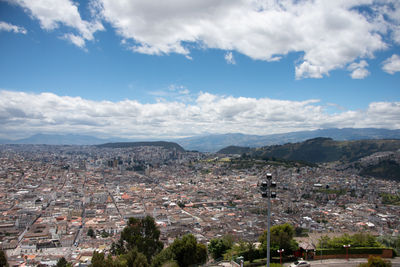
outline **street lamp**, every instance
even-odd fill
[[[278,249],[277,251],[280,255],[280,263],[282,266],[282,254],[284,251],[284,249]]]
[[[347,261],[349,261],[349,257],[348,250],[349,249],[351,245],[349,244],[347,245],[343,245],[344,248],[346,248],[346,257]]]
[[[261,181],[261,194],[263,198],[267,198],[268,207],[267,214],[267,265],[265,266],[269,267],[270,265],[270,223],[271,203],[270,199],[272,198],[276,198],[276,192],[271,192],[271,188],[276,188],[276,182],[272,182],[272,174],[270,173],[266,173],[266,180]]]

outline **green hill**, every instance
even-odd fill
[[[155,146],[162,147],[166,149],[175,149],[178,151],[183,152],[185,151],[181,146],[176,143],[172,142],[159,141],[155,141],[153,142],[123,142],[109,143],[98,145],[97,146],[97,147],[104,148],[124,148],[131,147],[150,146]]]
[[[269,146],[256,149],[249,152],[250,156],[258,158],[270,158],[272,157],[290,160],[298,160],[316,163],[330,162],[334,161],[353,162],[361,158],[377,152],[388,151],[394,151],[400,149],[400,140],[368,140],[346,141],[335,141],[330,138],[316,138],[298,143],[290,143],[282,145]]]
[[[229,146],[222,149],[217,152],[219,154],[225,154],[227,155],[232,154],[236,154],[241,155],[241,154],[250,152],[252,149],[249,147],[231,146]]]

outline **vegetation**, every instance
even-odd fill
[[[400,205],[400,194],[393,194],[385,193],[381,193],[382,200],[382,204],[396,205]]]
[[[361,267],[391,267],[392,265],[390,261],[382,259],[383,258],[378,257],[370,256],[367,263],[362,263],[358,266]]]
[[[380,178],[393,180],[400,181],[400,164],[393,160],[384,160],[375,165],[368,166],[361,171],[360,174],[366,176],[370,176]]]
[[[391,236],[380,236],[379,238],[378,236],[378,241],[387,247],[389,247],[393,248],[394,252],[397,256],[400,255],[400,236],[395,237]]]
[[[300,227],[296,227],[295,230],[295,236],[298,237],[308,237],[308,234],[309,230],[305,228]]]
[[[222,149],[217,152],[219,154],[227,154],[227,155],[231,154],[235,154],[240,155],[244,153],[247,153],[251,151],[251,148],[249,147],[231,146],[229,146]]]
[[[145,218],[139,219],[133,218],[129,218],[128,224],[121,233],[121,241],[118,243],[124,246],[119,251],[129,251],[136,247],[138,251],[144,254],[149,262],[151,262],[151,258],[157,254],[161,251],[163,247],[163,243],[159,240],[160,232],[158,228],[155,223],[154,219],[150,216],[146,216]]]
[[[386,151],[395,151],[400,148],[400,140],[370,140],[348,141],[335,141],[330,138],[324,138],[320,137],[297,143],[290,143],[283,145],[278,145],[270,146],[258,149],[250,153],[252,157],[259,157],[263,158],[272,157],[290,160],[302,160],[308,162],[317,163],[337,161],[343,161],[352,162],[377,152]]]
[[[61,257],[57,262],[56,267],[72,267],[72,264],[67,261],[64,257]]]
[[[180,238],[176,238],[172,244],[168,247],[162,250],[154,259],[151,266],[156,267],[166,266],[163,264],[170,264],[167,266],[173,266],[176,264],[181,267],[185,267],[202,264],[206,263],[207,257],[207,249],[205,245],[197,242],[196,238],[192,234],[188,234]]]
[[[214,259],[218,259],[223,257],[223,253],[224,255],[227,251],[228,250],[232,248],[233,244],[233,242],[231,238],[227,236],[223,238],[217,238],[211,239],[209,244],[208,246],[208,250]]]
[[[8,267],[9,266],[8,263],[6,253],[2,250],[0,250],[0,267],[4,267],[2,266],[6,267],[6,266]]]
[[[270,246],[271,248],[271,255],[278,256],[277,249],[284,249],[284,255],[292,255],[294,251],[298,249],[298,243],[293,239],[295,232],[295,228],[291,225],[286,223],[286,224],[272,226],[270,230],[271,230]],[[261,237],[260,235],[259,242],[261,242],[261,246],[260,253],[265,256],[267,252],[267,231],[265,231]]]
[[[88,229],[87,236],[88,236],[92,238],[95,238],[96,236],[94,231],[91,227]]]
[[[342,249],[344,244],[345,245],[351,244],[351,248],[361,247],[359,248],[383,248],[382,244],[377,241],[376,237],[368,233],[359,233],[352,235],[344,234],[339,237],[329,238],[328,236],[324,236],[320,238],[318,247],[328,249],[336,249],[334,248]]]
[[[293,251],[297,250],[298,246],[297,242],[293,239],[295,232],[294,227],[289,224],[284,224],[271,227],[271,245],[270,249],[272,257],[279,257],[277,250],[282,248],[285,250],[284,255],[293,255]],[[245,261],[253,262],[258,259],[263,258],[267,255],[267,230],[258,238],[262,245],[257,249],[254,244],[250,242],[240,242],[235,244],[229,249],[224,254],[224,260],[230,260],[235,259],[241,255]]]
[[[100,253],[96,251],[93,252],[91,267],[149,267],[149,265],[145,256],[145,255],[137,251],[137,248],[134,248],[127,253],[120,255],[114,259],[109,254],[106,259],[104,253]]]

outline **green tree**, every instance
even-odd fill
[[[353,235],[345,234],[341,236],[330,238],[328,236],[324,236],[320,238],[319,243],[319,247],[328,248],[342,248],[344,244],[345,245],[351,244],[351,247],[382,247],[382,244],[378,242],[378,241],[375,236],[372,235],[368,233],[357,233]]]
[[[164,249],[153,258],[151,264],[152,267],[159,267],[164,266],[165,263],[174,261],[175,255],[170,247]]]
[[[271,254],[277,254],[277,249],[284,249],[284,254],[289,255],[294,251],[298,249],[298,243],[293,239],[295,231],[292,225],[286,223],[281,225],[272,226],[270,230],[271,232]],[[261,243],[261,247],[260,252],[262,255],[266,255],[267,249],[267,231],[263,231],[265,232],[258,238]]]
[[[208,256],[207,249],[206,245],[205,245],[201,243],[197,243],[196,248],[196,264],[204,264],[207,260]]]
[[[120,238],[116,243],[114,242],[112,242],[110,250],[110,253],[113,255],[118,255],[125,254],[126,252],[124,245],[124,243],[123,239]]]
[[[137,246],[138,251],[144,254],[149,262],[151,262],[151,258],[162,250],[164,244],[159,240],[160,232],[153,218],[149,216],[144,217],[146,218],[139,219],[133,218],[129,218],[128,224],[121,233],[120,244],[126,243],[126,248],[127,252]]]
[[[198,249],[203,249],[198,246],[196,238],[192,234],[188,234],[180,238],[176,238],[170,247],[172,251],[175,256],[174,260],[176,260],[180,267],[187,267],[194,264],[198,264],[202,263],[206,261],[206,255],[200,255]],[[205,256],[205,258],[200,258],[203,257]]]
[[[8,264],[6,253],[2,250],[0,250],[0,267],[6,267],[10,266]]]
[[[206,246],[202,244],[197,242],[196,238],[192,234],[188,234],[180,238],[176,238],[172,244],[167,248],[166,248],[153,258],[152,267],[160,267],[169,262],[174,261],[181,267],[186,267],[205,263],[207,259],[207,250]]]
[[[361,267],[391,267],[392,265],[390,261],[382,259],[381,257],[377,256],[370,256],[367,263],[362,263],[358,266]]]
[[[91,263],[90,267],[107,267],[105,260],[105,255],[106,254],[95,251],[94,251],[92,256]]]
[[[244,257],[244,255],[246,252],[248,248],[247,245],[247,243],[243,241],[240,241],[232,246],[224,255],[224,259],[226,260],[230,260],[237,257],[242,256]]]
[[[126,254],[124,256],[126,259],[126,266],[129,267],[148,267],[149,265],[146,256],[142,253],[138,252],[137,248],[135,247],[132,249]]]
[[[209,244],[208,245],[208,250],[214,259],[218,259],[222,257],[224,253],[231,248],[231,244],[230,244],[225,240],[222,238],[213,238],[215,239],[211,239]]]
[[[56,267],[70,267],[73,265],[67,261],[64,257],[61,257],[57,262]]]
[[[379,237],[378,237],[377,241],[383,244],[388,247],[392,247],[397,255],[400,255],[400,236],[396,237],[388,236],[381,236]]]
[[[89,237],[94,238],[96,237],[93,229],[91,227],[88,229],[87,236],[91,236]]]

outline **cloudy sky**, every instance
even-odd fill
[[[0,138],[16,139],[39,133],[64,133],[87,134],[99,137],[152,138],[168,138],[223,133],[267,134],[326,128],[367,127],[400,129],[400,1],[396,0],[140,0],[93,0],[87,1],[65,0],[2,0],[0,4]]]

